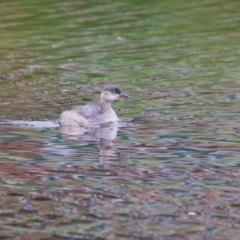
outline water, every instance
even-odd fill
[[[0,239],[165,239],[170,240],[192,239],[235,240],[239,230],[240,165],[239,116],[240,111],[239,76],[239,3],[233,0],[206,1],[141,1],[123,2],[107,0],[103,2],[91,1],[20,1],[0,2],[0,109],[1,129],[0,144],[0,174],[1,184]],[[109,83],[118,84],[131,98],[127,101],[118,101],[113,105],[122,120],[119,128],[88,129],[60,129],[55,121],[61,112],[74,106],[95,101],[103,87]]]

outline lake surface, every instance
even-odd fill
[[[218,240],[236,240],[240,230],[240,71],[239,65],[240,55],[239,9],[240,2],[231,0],[204,1],[140,1],[67,1],[3,0],[0,4],[0,115],[1,124],[0,147],[0,239],[101,239]],[[130,100],[114,102],[114,108],[122,120],[119,128],[91,129],[83,134],[82,129],[60,129],[54,122],[62,111],[77,105],[90,103],[96,100],[102,88],[109,83],[116,84],[131,96]]]

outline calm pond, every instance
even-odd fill
[[[240,230],[240,48],[239,16],[240,2],[232,0],[172,1],[141,0],[125,1],[110,0],[102,1],[72,1],[1,0],[0,5],[0,116],[0,181],[0,239],[28,240],[33,239],[100,239],[209,240],[236,240]],[[80,129],[69,135],[55,123],[61,112],[74,106],[91,103],[98,99],[100,90],[109,83],[118,85],[131,97],[128,101],[114,101],[114,108],[122,120],[118,128],[93,129],[83,135]]]

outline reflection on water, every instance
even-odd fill
[[[0,43],[0,198],[0,239],[155,239],[188,240],[192,239],[221,240],[235,240],[239,233],[240,211],[240,169],[239,112],[240,106],[239,41],[239,2],[232,0],[211,1],[207,0],[177,1],[125,1],[107,0],[103,2],[89,1],[30,1],[2,0],[0,4],[0,33],[2,37]],[[63,110],[91,102],[98,98],[100,88],[110,83],[118,85],[131,95],[131,101],[114,102],[114,108],[119,116],[125,119],[118,128],[106,126],[100,128],[78,129],[60,128],[55,121]]]
[[[99,152],[101,164],[109,160],[113,161],[118,160],[119,156],[119,154],[118,150],[112,147],[112,141],[116,138],[118,129],[118,126],[115,124],[104,124],[107,126],[97,127],[87,127],[89,128],[84,127],[68,126],[70,125],[65,126],[61,126],[61,132],[70,136],[70,138],[75,140],[78,141],[95,141],[99,142]]]

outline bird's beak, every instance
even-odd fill
[[[120,96],[120,98],[129,98],[129,95],[125,94],[126,93],[121,93]]]

